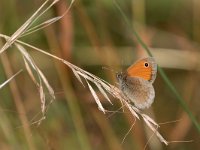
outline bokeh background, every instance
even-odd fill
[[[135,118],[127,110],[114,113],[110,113],[104,114],[98,110],[97,106],[88,88],[83,86],[76,78],[69,68],[58,61],[34,50],[28,49],[29,54],[33,57],[35,62],[45,75],[56,94],[56,99],[49,107],[47,111],[46,118],[40,125],[32,124],[32,119],[34,119],[40,111],[40,99],[38,90],[25,69],[23,58],[14,45],[1,55],[0,72],[0,81],[2,83],[20,69],[25,70],[6,86],[0,90],[0,149],[5,150],[24,150],[28,149],[33,150],[39,149],[64,150],[76,150],[80,149],[87,150],[134,150],[144,149],[183,150],[200,149],[200,133],[193,124],[185,111],[181,106],[177,98],[171,91],[163,80],[159,73],[154,84],[156,95],[155,101],[150,109],[144,111],[153,118],[160,124],[159,132],[169,141],[174,141],[167,146],[160,142],[157,138],[146,126],[141,119],[135,122]],[[196,0],[136,0],[116,1],[128,19],[128,24],[113,0],[76,0],[69,13],[59,21],[41,30],[19,39],[62,58],[90,72],[116,86],[115,72],[120,71],[125,69],[135,61],[148,55],[134,36],[133,27],[138,33],[142,39],[149,47],[159,66],[163,68],[166,74],[189,107],[190,112],[193,113],[197,121],[199,121],[200,107],[199,95],[200,87],[200,78],[199,74],[200,66],[200,1]],[[12,35],[37,9],[43,2],[39,0],[0,0],[0,34]],[[70,1],[61,0],[41,18],[34,25],[56,16],[62,15],[69,5]],[[96,88],[96,91],[103,105],[107,110],[114,111],[121,107],[119,100],[115,99],[110,96],[114,105],[110,105]],[[135,123],[128,135],[123,139],[133,124]],[[6,41],[1,38],[0,46]],[[111,69],[102,69],[104,66]]]

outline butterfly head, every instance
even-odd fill
[[[117,74],[116,72],[116,77],[118,81],[121,81],[125,79],[127,75],[123,72],[118,72]]]

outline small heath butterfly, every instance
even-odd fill
[[[133,102],[137,108],[142,109],[149,108],[153,102],[154,101],[155,93],[154,88],[152,84],[154,81],[156,77],[157,71],[157,65],[154,59],[155,58],[149,57],[148,58],[144,58],[140,60],[139,60],[128,68],[126,71],[117,73],[117,75],[116,76],[119,83],[119,86],[124,95],[132,101],[130,102]]]

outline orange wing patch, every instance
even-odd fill
[[[140,77],[146,80],[150,81],[152,77],[152,68],[151,63],[146,60],[147,59],[144,59],[140,60],[134,64],[130,66],[127,70],[127,72],[128,76],[133,77]],[[149,64],[147,65],[149,66],[145,66],[145,63]]]

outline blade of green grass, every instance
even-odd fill
[[[193,114],[190,110],[188,106],[187,105],[184,100],[178,92],[172,83],[166,75],[164,71],[161,67],[158,66],[158,70],[161,76],[168,87],[172,92],[175,96],[178,101],[182,107],[188,115],[193,123],[197,129],[200,134],[200,126]],[[120,7],[118,3],[114,0],[114,3],[117,8],[125,21],[125,22],[129,27],[129,29],[132,29],[132,32],[134,36],[135,36],[137,40],[146,51],[147,52],[149,56],[153,56],[149,48],[148,47],[143,41],[140,37],[138,33],[136,31],[134,27],[135,26],[132,26],[128,20],[127,16],[125,15],[123,11]]]

